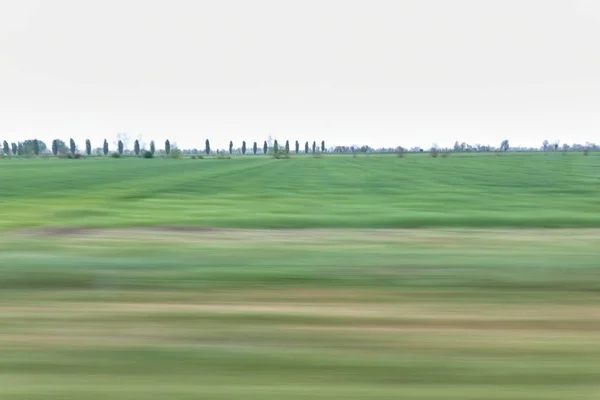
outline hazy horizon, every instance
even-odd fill
[[[152,1],[0,0],[0,140],[14,141],[37,138],[49,144],[53,138],[75,139],[80,147],[88,137],[97,148],[105,137],[112,143],[119,132],[159,144],[168,138],[183,148],[203,148],[206,138],[216,147],[225,148],[229,140],[261,143],[271,135],[282,141],[326,141],[327,145],[369,145],[375,147],[452,146],[455,141],[495,145],[508,138],[512,146],[540,146],[544,139],[566,143],[598,142],[600,127],[600,56],[593,50],[600,33],[600,3],[591,0],[457,1],[343,1],[333,0],[277,1],[273,0],[237,1]]]

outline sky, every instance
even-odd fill
[[[545,140],[567,143],[600,142],[600,0],[135,0],[0,0],[0,140],[13,141],[36,138],[46,141],[74,138],[81,147],[88,137],[97,148],[105,137],[113,142],[119,133],[160,144],[167,138],[184,148],[203,148],[206,138],[216,147],[225,148],[231,139],[237,147],[242,140],[261,143],[271,135],[281,141],[325,141],[329,145],[368,145],[376,147],[452,146],[455,141],[497,145],[505,138],[514,146],[538,146]]]

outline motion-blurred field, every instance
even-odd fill
[[[380,157],[299,157],[284,161],[262,157],[226,160],[155,159],[7,160],[0,162],[2,206],[0,222],[0,400],[73,399],[429,399],[596,399],[600,394],[600,249],[598,169],[600,156],[556,156],[414,158]],[[398,226],[424,229],[371,229]],[[255,229],[280,226],[288,229]]]
[[[600,156],[572,153],[568,155],[541,153],[539,154],[435,158],[411,155],[403,159],[392,156],[328,156],[321,158],[300,156],[287,160],[248,156],[227,160],[209,159],[199,160],[185,159],[93,158],[84,160],[26,159],[0,160],[0,194],[3,203],[0,212],[0,228],[50,225],[73,226],[134,226],[179,225],[234,227],[422,227],[429,226],[512,227],[600,227]]]

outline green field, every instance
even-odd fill
[[[600,227],[600,156],[572,153],[568,155],[540,153],[522,155],[433,158],[412,154],[403,159],[393,156],[328,156],[320,158],[300,156],[287,160],[248,156],[228,160],[210,159],[197,160],[187,159],[92,158],[83,160],[38,159],[16,159],[0,160],[2,208],[0,212],[0,229],[49,225],[90,227],[180,225],[256,228],[359,227]]]
[[[2,207],[0,213],[0,400],[78,399],[88,400],[219,399],[484,399],[591,400],[600,397],[600,200],[600,156],[521,155],[432,158],[417,155],[401,158],[390,156],[303,156],[281,161],[263,157],[239,157],[228,160],[97,158],[81,160],[43,159],[0,159]]]

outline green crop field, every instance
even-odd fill
[[[520,155],[432,158],[414,154],[402,159],[394,156],[328,156],[320,158],[302,155],[285,161],[256,156],[237,157],[230,160],[208,159],[199,160],[187,159],[92,158],[83,160],[37,159],[0,159],[0,195],[3,204],[0,213],[0,229],[42,226],[71,226],[90,227],[180,225],[257,228],[358,227],[599,227],[600,220],[600,156],[575,153],[564,156],[558,152]]]
[[[0,400],[80,399],[84,400],[225,399],[484,399],[591,400],[600,397],[600,157],[541,153],[433,158],[421,155],[396,156],[300,156],[285,160],[248,156],[229,159],[93,158],[79,159],[0,159]]]

